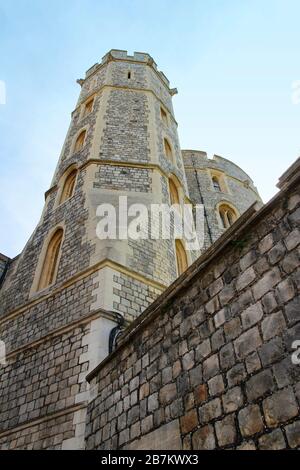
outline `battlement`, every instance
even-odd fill
[[[135,52],[131,56],[127,51],[123,50],[112,49],[107,53],[103,56],[101,62],[94,64],[91,68],[87,70],[86,74],[86,78],[87,78],[96,71],[97,68],[104,65],[112,60],[116,61],[118,60],[123,61],[134,62],[138,62],[146,64],[152,67],[158,74],[167,87],[169,88],[170,84],[169,80],[167,78],[163,72],[158,70],[157,65],[153,58],[147,53],[141,52]]]

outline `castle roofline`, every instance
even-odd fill
[[[170,83],[167,77],[163,72],[158,70],[156,63],[150,54],[143,52],[134,52],[132,56],[125,50],[112,49],[104,55],[100,63],[96,63],[86,71],[85,79],[89,77],[100,67],[106,64],[111,61],[117,61],[138,62],[146,64],[152,67],[158,75],[162,81],[167,87],[172,95],[177,94],[177,88],[170,89]],[[81,84],[85,81],[81,79],[77,82]]]
[[[182,153],[188,152],[198,154],[206,161],[209,163],[210,162],[214,162],[223,161],[229,163],[229,164],[234,166],[247,176],[247,178],[253,183],[253,181],[251,177],[245,172],[245,170],[235,163],[233,161],[221,156],[214,154],[212,158],[208,157],[206,152],[205,151],[189,149],[185,149],[181,151],[183,152]]]

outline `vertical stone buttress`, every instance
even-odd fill
[[[129,57],[126,52],[113,50],[87,72],[85,79],[79,80],[81,92],[50,188],[46,193],[44,209],[40,221],[21,254],[10,261],[0,293],[0,316],[1,340],[5,342],[7,365],[1,367],[0,415],[0,448],[40,449],[83,448],[84,440],[86,406],[91,395],[84,377],[108,354],[108,336],[120,317],[113,310],[130,322],[142,311],[177,277],[174,241],[170,240],[99,240],[96,235],[97,218],[96,211],[99,204],[108,202],[117,207],[119,196],[128,196],[128,203],[170,203],[168,180],[170,176],[177,181],[181,202],[188,200],[184,170],[172,105],[172,96],[176,90],[171,90],[167,79],[158,69],[149,54],[137,53]],[[58,227],[64,230],[57,273],[54,282],[43,290],[37,289],[46,249],[52,235]],[[77,171],[73,197],[59,203],[65,178],[72,169]],[[84,129],[85,135],[83,146],[78,152],[75,147],[76,139]],[[164,147],[164,138],[168,141],[173,157],[167,158]],[[88,112],[84,112],[90,99],[94,100]]]

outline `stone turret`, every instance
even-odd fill
[[[183,150],[182,153],[190,197],[194,204],[203,204],[205,208],[205,242],[203,248],[205,250],[222,235],[228,224],[233,222],[255,202],[262,204],[262,201],[252,180],[241,168],[231,161],[215,154],[213,158],[209,158],[205,152],[193,150]],[[226,210],[231,211],[233,216],[232,221],[223,218],[222,207],[226,215]]]

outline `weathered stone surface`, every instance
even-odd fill
[[[224,391],[224,382],[222,376],[223,375],[217,375],[209,380],[208,382],[209,392],[211,396],[213,396],[218,395]]]
[[[224,332],[227,340],[231,340],[238,337],[242,331],[240,319],[237,317],[236,317],[224,324]]]
[[[258,256],[258,254],[256,250],[254,249],[252,249],[245,255],[240,259],[240,266],[242,271],[246,270],[249,266],[250,266],[257,260]]]
[[[196,360],[197,364],[200,360],[201,361],[211,353],[211,350],[210,339],[205,339],[207,340],[201,341],[201,343],[196,348],[195,352]]]
[[[276,289],[276,293],[278,297],[282,303],[285,303],[292,299],[293,299],[294,295],[295,295],[295,291],[293,283],[291,279],[286,279],[281,282],[278,285]]]
[[[202,383],[203,376],[202,373],[202,366],[200,363],[199,365],[190,370],[189,374],[190,380],[190,384],[193,388],[194,387],[199,384]]]
[[[285,430],[287,438],[289,445],[291,448],[295,448],[300,446],[300,422],[299,420],[285,427]]]
[[[212,351],[217,351],[221,348],[220,347],[224,345],[225,341],[223,331],[220,327],[211,337],[211,341]]]
[[[236,431],[234,415],[227,415],[223,420],[219,421],[216,422],[215,426],[218,443],[220,447],[226,446],[232,444],[236,441],[237,434]]]
[[[245,441],[240,445],[237,448],[237,450],[246,451],[252,450],[256,450],[256,447],[254,442],[250,440],[251,441]]]
[[[286,323],[283,315],[281,311],[272,314],[266,317],[262,322],[262,328],[263,338],[264,340],[268,340],[279,334],[285,329],[286,325]]]
[[[260,359],[256,351],[247,356],[245,362],[246,364],[246,368],[248,373],[252,373],[259,370],[261,368],[261,364]]]
[[[221,402],[219,398],[216,398],[203,405],[199,408],[199,415],[200,423],[205,423],[210,421],[215,418],[219,417],[222,413],[222,411]]]
[[[159,407],[158,394],[157,392],[148,397],[148,410],[150,413],[157,409]]]
[[[259,407],[256,405],[249,405],[248,407],[244,408],[240,411],[238,415],[239,425],[242,435],[246,437],[251,436],[263,430],[263,423]]]
[[[274,286],[280,282],[281,277],[279,269],[275,267],[270,271],[268,271],[255,285],[254,283],[253,290],[254,297],[257,301],[258,300],[264,295],[271,290]]]
[[[259,355],[263,366],[267,366],[277,361],[283,357],[284,351],[284,346],[282,341],[281,338],[277,337],[262,345],[262,346],[259,351]]]
[[[268,257],[271,264],[273,265],[279,262],[283,257],[286,251],[286,249],[282,241],[279,241],[268,253]]]
[[[296,364],[292,364],[291,357],[287,357],[274,365],[272,369],[278,388],[283,388],[296,382],[294,381],[300,380],[300,367]]]
[[[177,394],[176,385],[175,383],[170,383],[172,384],[168,384],[161,388],[159,395],[160,402],[164,405],[169,403],[175,398]]]
[[[263,311],[260,301],[255,304],[250,306],[243,312],[241,316],[242,318],[242,322],[244,329],[249,328],[259,322],[263,316]]]
[[[272,248],[274,243],[273,234],[271,233],[267,235],[261,240],[261,241],[258,246],[258,248],[261,254],[263,254],[268,251]]]
[[[192,438],[192,442],[193,450],[210,450],[214,449],[216,445],[213,427],[210,425],[208,425],[201,428],[194,432]]]
[[[279,429],[278,429],[274,431],[259,438],[259,449],[262,450],[278,450],[286,448],[286,446],[283,434],[281,430]]]
[[[262,301],[263,308],[265,312],[266,313],[270,313],[274,311],[274,310],[278,308],[278,304],[274,294],[273,292],[269,292],[263,297],[261,301]]]
[[[157,450],[180,450],[182,447],[182,443],[180,437],[180,433],[179,424],[178,420],[174,420],[169,423],[164,425],[157,429],[145,435],[141,438],[132,442],[123,449],[126,450],[150,450],[148,449]]]
[[[263,408],[266,422],[269,427],[275,427],[281,424],[298,415],[298,407],[296,401],[295,396],[291,388],[287,388],[273,394],[271,397],[267,398],[263,401]]]
[[[195,404],[197,404],[198,405],[207,400],[208,396],[208,393],[206,384],[201,384],[195,388],[194,393]]]
[[[285,239],[285,243],[289,251],[293,249],[299,245],[300,241],[300,230],[297,228],[296,228],[292,231],[291,231]]]
[[[227,375],[228,386],[231,387],[238,384],[243,381],[246,377],[246,371],[244,365],[245,364],[240,363],[231,368],[228,372]]]
[[[235,295],[235,291],[233,286],[225,286],[219,294],[219,298],[221,306],[223,307],[227,305],[233,298]]]
[[[237,357],[241,359],[245,357],[250,353],[258,348],[262,343],[259,331],[257,327],[254,327],[244,333],[240,336],[234,342],[234,346]]]
[[[239,408],[243,405],[244,401],[244,399],[242,391],[240,387],[237,386],[227,391],[227,393],[222,396],[222,401],[225,414],[226,413],[230,413],[237,410]]]
[[[243,289],[253,282],[256,278],[256,274],[253,268],[254,267],[250,267],[240,275],[237,281],[236,286],[237,290],[239,291]]]
[[[203,366],[203,376],[205,380],[207,380],[215,375],[219,372],[219,362],[218,355],[216,354],[214,354],[204,361]]]
[[[299,321],[300,317],[300,297],[298,296],[291,300],[285,307],[285,312],[289,325],[292,325]]]
[[[198,423],[198,418],[197,411],[195,410],[191,410],[191,411],[182,417],[180,419],[180,424],[182,433],[184,434],[188,433],[192,431],[197,427]]]
[[[246,393],[249,401],[253,401],[271,391],[274,390],[275,386],[272,374],[270,370],[267,370],[260,372],[249,379],[246,383]]]
[[[221,348],[219,356],[220,358],[220,364],[221,368],[226,370],[234,365],[236,361],[235,357],[232,343],[229,343],[225,345],[225,346]]]
[[[300,262],[299,259],[299,253],[296,252],[298,251],[294,251],[290,253],[282,260],[281,265],[282,269],[288,274],[292,273],[296,268],[298,268]]]

